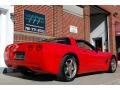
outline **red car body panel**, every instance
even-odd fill
[[[17,69],[18,67],[22,67],[22,66],[30,69],[33,71],[48,73],[53,74],[59,74],[60,72],[60,67],[64,56],[68,54],[74,54],[76,57],[78,61],[78,65],[79,65],[77,74],[85,73],[90,72],[103,71],[107,71],[109,68],[109,63],[112,56],[112,54],[110,53],[96,52],[98,51],[83,49],[84,48],[79,48],[76,42],[73,38],[69,38],[71,45],[62,44],[58,43],[46,42],[28,42],[22,43],[12,44],[6,47],[4,55],[6,65],[9,67],[14,68],[12,69]],[[15,57],[15,53],[18,52],[25,52],[25,59],[23,60],[16,60]]]

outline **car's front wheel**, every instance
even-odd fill
[[[117,66],[117,62],[115,57],[113,56],[110,61],[109,67],[109,71],[110,73],[114,73],[116,70]]]
[[[61,69],[59,77],[58,75],[59,80],[66,81],[70,81],[74,80],[75,77],[77,72],[77,63],[75,57],[71,55],[66,55],[63,59],[62,63],[61,64]]]

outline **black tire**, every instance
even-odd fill
[[[75,78],[77,71],[77,63],[75,57],[71,55],[68,55],[64,56],[64,57],[61,64],[60,69],[60,74],[58,76],[58,80],[66,82],[71,81],[73,81]]]
[[[116,71],[117,67],[117,62],[115,56],[112,56],[111,61],[110,59],[109,70],[108,72],[110,73],[114,73]]]

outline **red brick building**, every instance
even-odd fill
[[[31,6],[15,6],[15,32],[22,32],[26,33],[24,29],[24,16],[23,14],[25,9],[28,10],[39,13],[45,15],[46,21],[45,26],[46,28],[44,33],[38,33],[33,35],[34,37],[34,35],[39,37],[43,36],[50,37],[48,36],[56,37],[69,36],[73,36],[74,38],[83,39],[84,37],[84,19],[78,16],[74,15],[71,14],[63,11],[63,7],[61,6],[33,6],[29,5]],[[69,27],[70,25],[74,25],[78,27],[79,30],[77,34],[70,33],[69,31]],[[25,41],[31,38],[25,39],[19,38],[19,35],[17,35],[17,37],[15,33],[15,43],[17,41],[24,40],[22,41],[26,40]],[[29,36],[28,34],[33,34],[33,32],[29,33],[26,34]]]
[[[78,6],[70,5],[71,6],[63,5],[48,5],[50,6],[42,5],[17,5],[13,8],[15,9],[14,14],[14,31],[15,29],[14,36],[14,42],[27,41],[37,41],[42,38],[62,37],[70,36],[76,39],[82,39],[90,41],[92,40],[93,41],[95,45],[97,45],[102,48],[103,51],[110,51],[115,54],[118,52],[120,36],[120,6],[116,6],[110,5],[111,6],[105,5],[94,6],[84,5],[85,6],[77,5]],[[44,16],[44,21],[45,27],[44,25],[45,30],[42,32],[25,31],[25,10],[27,10],[33,13],[37,13],[36,15],[40,14]],[[94,37],[92,37],[92,32],[95,31],[96,29],[96,33],[99,33]],[[101,36],[100,38],[99,32],[101,32]],[[32,22],[35,22],[36,20],[34,17],[35,21]],[[100,31],[103,30],[102,32]]]

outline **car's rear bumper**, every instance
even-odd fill
[[[24,67],[29,69],[33,71],[39,72],[43,72],[53,74],[58,74],[60,71],[60,67],[61,57],[60,55],[56,55],[56,54],[53,49],[54,48],[49,48],[50,46],[45,43],[46,44],[41,43],[43,44],[35,43],[21,43],[19,44],[15,44],[7,46],[4,53],[4,57],[6,65],[11,68],[16,69],[20,67]],[[18,56],[17,58],[15,57]]]
[[[42,65],[34,63],[28,63],[27,61],[27,63],[23,61],[18,61],[12,60],[8,60],[4,62],[6,63],[6,65],[10,68],[14,69],[23,68],[21,67],[27,68],[33,71],[38,72],[46,72],[44,73],[48,72],[43,68],[42,63],[40,64]]]

